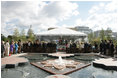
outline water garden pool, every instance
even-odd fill
[[[69,74],[66,75],[72,78],[117,78],[117,71],[111,70],[106,70],[101,68],[97,68],[92,65],[92,61],[96,60],[94,59],[99,59],[100,57],[93,55],[89,55],[90,54],[86,55],[78,55],[71,57],[66,57],[62,59],[70,59],[85,63],[91,63],[91,65],[82,69],[79,70],[71,73]],[[26,65],[22,65],[15,68],[6,68],[1,70],[1,77],[4,78],[44,78],[50,75],[53,75],[49,73],[34,66],[29,63],[29,64]],[[27,54],[29,55],[20,56],[23,57],[28,58],[30,62],[36,62],[49,59],[57,59],[54,57],[50,57],[46,55],[48,54]]]

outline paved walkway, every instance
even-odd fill
[[[93,65],[97,67],[101,67],[101,68],[113,70],[117,70],[117,60],[112,58],[103,58],[93,61]]]
[[[21,57],[17,57],[20,56],[25,55],[27,53],[24,53],[20,54],[14,54],[14,55],[2,58],[1,59],[1,68],[11,68],[12,67],[13,68],[21,64],[25,64],[28,63],[28,59]]]

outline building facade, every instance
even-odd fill
[[[77,31],[82,32],[86,34],[88,34],[92,32],[92,29],[88,28],[90,27],[84,26],[76,26],[75,28]]]

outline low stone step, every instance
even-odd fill
[[[22,64],[28,64],[29,63],[28,59],[22,57],[18,57],[12,56],[13,57],[9,57],[1,58],[1,68],[13,68]]]
[[[93,61],[93,66],[98,67],[109,70],[117,70],[117,60],[116,60],[112,58],[108,58],[104,59],[106,58],[101,58],[101,59]]]

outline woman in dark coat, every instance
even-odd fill
[[[21,46],[21,40],[19,40],[18,43],[18,53],[21,53],[21,48],[22,44]]]
[[[1,44],[1,56],[3,59],[5,50],[4,44],[4,41],[2,41]]]
[[[110,50],[109,48],[110,52],[110,56],[112,56],[113,58],[114,52],[114,45],[112,41],[110,41]]]

